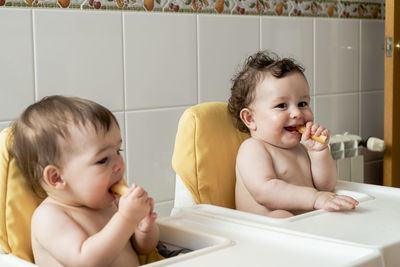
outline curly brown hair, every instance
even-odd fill
[[[281,78],[291,72],[298,72],[304,75],[305,68],[294,61],[296,60],[289,58],[281,58],[275,53],[268,51],[259,51],[247,59],[244,64],[241,71],[236,74],[232,79],[233,85],[231,89],[231,97],[229,98],[228,107],[229,112],[236,118],[236,125],[239,130],[243,132],[250,132],[246,126],[242,121],[240,117],[240,113],[243,108],[247,108],[254,101],[255,95],[255,90],[259,83],[262,82],[266,74],[270,74],[277,78]]]
[[[74,124],[84,127],[88,125],[92,125],[96,131],[102,131],[107,132],[110,128],[113,121],[118,125],[118,123],[111,111],[99,104],[92,101],[75,97],[69,97],[56,95],[46,97],[39,101],[29,106],[15,121],[12,126],[13,140],[12,139],[11,155],[15,158],[17,163],[23,174],[39,197],[44,197],[44,192],[40,186],[44,168],[48,165],[52,165],[59,166],[61,155],[60,139],[68,139],[70,135],[69,131],[69,127]]]

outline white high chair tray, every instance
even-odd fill
[[[358,199],[360,203],[356,210],[336,212],[316,211],[310,212],[287,219],[275,219],[209,205],[198,205],[182,208],[174,208],[171,216],[158,219],[161,234],[160,240],[174,247],[183,247],[195,250],[189,253],[150,264],[147,266],[291,266],[335,266],[394,267],[400,266],[400,189],[346,182],[339,182],[337,188],[338,193],[346,193]],[[3,254],[0,258],[0,266],[19,266],[24,267],[27,265],[4,265],[2,260]]]
[[[350,195],[360,202],[359,206],[353,211],[329,212],[320,210],[311,212],[285,219],[276,219],[208,205],[197,205],[192,207],[174,208],[170,217],[159,219],[159,225],[168,225],[177,229],[190,229],[198,233],[206,233],[231,240],[230,244],[225,241],[225,245],[204,253],[199,249],[196,254],[189,253],[180,258],[178,256],[173,263],[161,262],[154,263],[150,266],[291,266],[400,266],[400,189],[371,185],[339,181],[337,188],[337,193]],[[183,245],[190,248],[190,242]]]

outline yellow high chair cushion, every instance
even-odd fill
[[[31,217],[34,211],[41,201],[32,190],[19,169],[14,158],[10,157],[8,148],[10,144],[8,141],[11,131],[9,127],[0,132],[0,244],[4,252],[14,255],[28,261],[33,262],[33,255],[31,245],[31,235],[30,231]]]
[[[240,144],[250,136],[238,130],[235,125],[235,120],[229,112],[227,107],[227,103],[219,102],[210,102],[196,105],[186,110],[181,117],[179,122],[172,161],[173,168],[188,189],[197,204],[210,204],[235,209],[235,184],[236,180],[235,169],[236,157]]]

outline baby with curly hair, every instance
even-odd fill
[[[235,195],[236,209],[266,216],[284,218],[316,209],[322,209],[333,211],[344,209],[354,209],[359,203],[350,196],[338,195],[333,192],[337,181],[337,172],[335,163],[328,148],[329,136],[329,130],[314,122],[314,117],[310,107],[309,85],[304,74],[304,68],[291,59],[287,58],[280,58],[275,54],[264,51],[250,56],[247,60],[242,70],[234,77],[228,107],[229,111],[237,120],[237,127],[242,131],[251,133],[251,137],[243,142],[239,149],[236,162],[236,190]],[[326,142],[320,143],[310,137],[326,136]],[[305,132],[301,134],[295,129],[301,126],[305,126]]]

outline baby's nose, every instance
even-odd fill
[[[122,159],[118,159],[113,166],[112,170],[114,171],[112,172],[117,172],[121,171],[124,167],[124,163]]]
[[[296,107],[297,108],[292,108],[290,112],[290,118],[295,119],[293,118],[297,118],[301,116],[301,114],[300,110]]]

